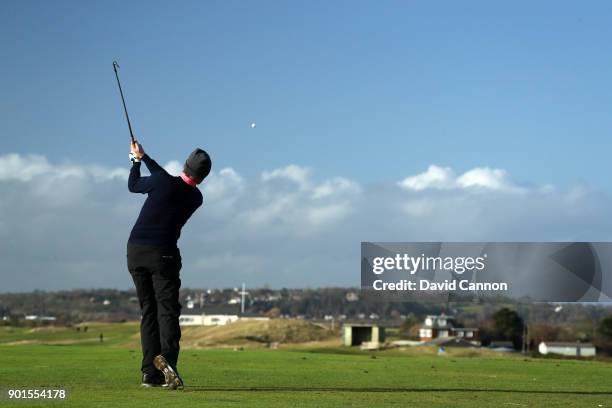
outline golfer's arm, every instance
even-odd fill
[[[128,180],[128,188],[130,192],[135,193],[147,193],[153,190],[153,181],[151,177],[141,177],[140,170],[141,162],[134,162],[132,166]]]
[[[142,160],[146,165],[149,170],[150,173],[153,174],[159,172],[165,172],[165,171],[156,161],[151,158],[146,154],[142,157]]]

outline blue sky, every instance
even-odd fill
[[[16,1],[0,1],[0,225],[1,291],[133,286],[125,267],[125,243],[144,197],[126,192],[129,137],[111,64],[117,58],[134,130],[148,152],[175,175],[185,157],[198,145],[213,156],[213,172],[203,185],[204,205],[184,229],[179,244],[184,255],[183,285],[192,287],[277,286],[358,286],[360,241],[612,241],[612,182],[610,176],[612,89],[612,6],[609,2],[371,1],[240,1],[148,2]]]
[[[41,153],[53,160],[83,160],[115,165],[124,164],[127,133],[110,63],[117,58],[136,134],[156,158],[183,158],[196,144],[211,150],[217,166],[232,166],[246,175],[292,162],[317,169],[317,175],[338,174],[367,182],[390,181],[426,168],[430,163],[466,170],[475,166],[493,166],[507,169],[517,181],[565,185],[580,181],[610,189],[609,164],[612,100],[611,5],[606,2],[444,2],[344,2],[204,1],[173,3],[161,2],[79,2],[7,1],[0,3],[0,32],[3,61],[0,65],[2,152]],[[247,126],[252,120],[258,124],[254,131]]]

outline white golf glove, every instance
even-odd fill
[[[140,162],[142,160],[136,156],[133,152],[130,152],[129,154],[129,158],[132,163]]]

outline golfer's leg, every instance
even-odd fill
[[[153,274],[153,282],[156,297],[161,349],[161,353],[175,369],[177,364],[179,351],[179,343],[181,335],[179,324],[179,319],[181,307],[179,300],[179,291],[181,284],[179,274],[181,267],[181,263],[180,254],[178,252],[171,254],[162,255],[159,267]]]
[[[138,265],[147,265],[147,256],[148,254],[136,251],[128,251],[128,263],[131,275],[135,285],[142,315],[141,319],[140,328],[142,352],[143,356],[141,369],[143,373],[154,373],[156,370],[153,364],[154,357],[160,353],[161,349],[159,338],[159,328],[157,318],[157,304],[153,284],[151,271],[147,267]]]
[[[142,373],[154,373],[156,370],[153,365],[153,358],[160,353],[161,349],[159,338],[159,328],[157,318],[157,308],[152,281],[150,273],[144,274],[134,273],[132,276],[136,286],[142,315],[140,327],[141,341],[143,357],[142,362]]]

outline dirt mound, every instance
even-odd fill
[[[271,343],[296,344],[327,340],[337,336],[337,333],[312,323],[300,320],[283,320],[256,321],[242,320],[224,326],[209,326],[187,327],[182,328],[181,345],[187,348],[209,347],[216,346],[229,346],[249,344],[254,345],[267,345]]]

